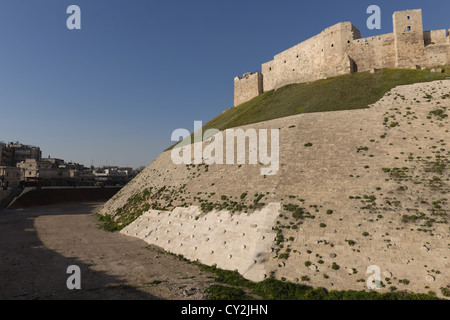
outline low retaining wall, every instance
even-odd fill
[[[7,209],[16,209],[47,205],[76,202],[106,201],[113,197],[122,187],[100,188],[49,188],[35,189],[23,194],[12,203]]]

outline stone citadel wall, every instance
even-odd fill
[[[262,65],[263,85],[263,91],[268,91],[279,88],[288,84],[307,82],[351,72],[351,66],[350,61],[347,56],[343,54],[345,48],[348,42],[356,38],[361,37],[359,31],[349,22],[340,23],[328,28],[318,35],[303,42],[275,56],[273,60]]]
[[[423,32],[422,11],[418,9],[395,12],[393,16],[394,29],[392,33],[366,38],[362,38],[359,30],[350,22],[342,22],[326,29],[317,35],[275,56],[273,60],[262,64],[261,73],[254,73],[251,77],[235,78],[234,84],[235,90],[234,104],[237,106],[257,96],[262,93],[295,83],[302,83],[355,72],[362,72],[379,68],[407,68],[428,67],[450,64],[450,37],[445,29]]]
[[[317,287],[322,286],[330,290],[362,290],[366,287],[367,268],[372,265],[379,266],[383,274],[382,281],[387,286],[380,291],[388,292],[390,286],[415,292],[440,292],[440,288],[450,285],[448,197],[450,190],[448,165],[450,158],[448,146],[450,117],[440,118],[430,112],[449,105],[450,80],[396,87],[368,109],[302,114],[239,127],[245,131],[249,129],[280,129],[280,169],[278,175],[264,177],[260,172],[261,165],[216,165],[204,166],[174,165],[170,151],[166,151],[104,206],[99,213],[112,215],[147,188],[152,188],[152,193],[158,199],[158,207],[163,208],[169,201],[172,208],[150,210],[121,231],[126,235],[143,239],[148,243],[207,265],[216,265],[222,269],[236,270],[247,278],[256,281],[272,276]],[[203,212],[201,206],[205,201],[220,204],[224,202],[245,201],[247,205],[253,203],[257,194],[262,194],[265,205],[261,210],[236,212],[226,209]],[[284,210],[286,205],[299,205],[312,215],[299,220],[289,211]],[[284,241],[278,245],[277,229],[281,230]],[[435,166],[437,159],[448,166]],[[430,96],[430,101],[424,101],[424,95]],[[398,125],[389,126],[394,120]],[[340,268],[332,268],[335,262]],[[241,200],[244,192],[247,196]]]
[[[263,89],[262,77],[261,73],[257,72],[258,73],[247,73],[242,77],[236,77],[234,81],[235,83],[235,96],[234,105],[239,105],[254,98],[263,93],[262,87]]]

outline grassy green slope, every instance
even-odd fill
[[[368,72],[356,73],[315,81],[310,83],[294,84],[286,86],[276,90],[269,91],[237,107],[229,109],[207,123],[203,128],[203,133],[208,129],[216,129],[221,130],[304,113],[359,109],[365,108],[381,99],[388,91],[397,86],[445,79],[450,77],[450,66],[444,66],[445,73],[431,73],[429,69],[425,70],[399,69],[384,69],[372,74]],[[167,149],[172,149],[174,145]]]
[[[397,86],[444,79],[450,76],[450,69],[441,74],[432,73],[427,70],[384,69],[372,75],[368,72],[351,74],[308,83],[288,85],[277,90],[269,91],[237,107],[228,110],[206,124],[204,129],[215,128],[220,130],[303,113],[334,111],[341,110],[362,109],[382,98],[386,92]]]

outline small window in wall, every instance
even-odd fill
[[[350,40],[348,40],[347,43],[350,44]]]
[[[331,47],[334,47],[334,44],[331,44]]]
[[[408,26],[407,29],[408,32],[411,31],[411,26]]]
[[[286,63],[286,60],[284,60],[284,63]]]
[[[410,16],[407,16],[407,19],[410,20]]]
[[[273,70],[272,69],[272,67],[269,67],[269,71]]]

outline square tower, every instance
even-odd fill
[[[417,66],[423,61],[424,55],[424,37],[422,17],[422,12],[421,8],[416,10],[410,10],[395,12],[393,16],[393,26],[395,41],[396,67],[399,68],[409,68]]]
[[[240,105],[262,94],[263,92],[263,76],[259,71],[254,73],[247,73],[242,76],[244,77],[236,77],[234,80],[234,105],[235,107]]]
[[[331,77],[350,73],[354,72],[357,68],[355,61],[348,56],[348,47],[353,41],[353,40],[361,38],[361,32],[350,22],[342,22],[328,28],[323,31],[320,35],[322,37],[323,49],[323,59],[320,65],[321,65],[320,75],[324,77]]]

